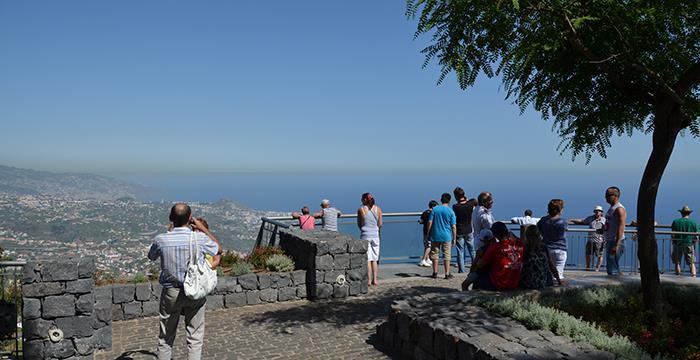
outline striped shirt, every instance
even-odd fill
[[[160,261],[161,271],[159,279],[159,283],[166,288],[182,288],[188,263],[190,259],[190,237],[194,236],[199,246],[200,253],[197,257],[198,261],[205,262],[205,255],[215,255],[218,251],[218,245],[206,235],[201,232],[194,232],[187,227],[178,227],[170,231],[156,236],[151,246],[148,254],[148,258],[153,261],[157,260],[160,256]]]

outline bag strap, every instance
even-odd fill
[[[196,240],[196,235],[194,231],[193,230],[190,234],[189,242],[190,258],[190,263],[192,264],[196,264],[199,247],[198,248],[198,243]],[[193,249],[193,245],[194,242],[194,252]]]

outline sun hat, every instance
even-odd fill
[[[602,206],[598,205],[596,205],[593,211],[595,211],[593,212],[599,211],[603,212],[604,211]]]
[[[682,209],[678,210],[679,212],[683,213],[683,212],[687,213],[691,213],[693,211],[688,205],[684,205]]]
[[[330,200],[326,199],[323,199],[321,202],[322,205],[328,205],[330,204]]]

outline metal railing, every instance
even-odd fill
[[[566,269],[586,269],[586,244],[589,240],[589,233],[595,231],[583,225],[570,225],[566,235],[567,243],[567,254]],[[277,244],[278,230],[284,228],[299,227],[298,222],[290,216],[279,216],[277,217],[263,217],[254,248],[265,246],[273,246]],[[421,212],[404,212],[402,213],[383,213],[384,223],[383,238],[391,236],[391,232],[386,225],[393,226],[392,224],[415,224],[415,228],[408,229],[402,233],[411,233],[415,238],[409,247],[419,252],[422,245],[421,225],[418,224]],[[669,231],[670,225],[657,225],[656,238],[658,250],[658,263],[660,273],[673,272],[675,266],[671,258],[673,248],[672,235],[688,234],[698,236],[700,233],[683,233]],[[621,260],[621,271],[633,274],[637,272],[639,267],[637,256],[636,228],[628,225],[626,231],[625,251]],[[343,230],[341,225],[345,225],[345,229],[349,232],[356,231],[355,221],[347,221],[357,218],[357,214],[343,214],[339,220],[339,230]],[[387,261],[407,262],[419,259],[418,254],[386,257],[382,256],[381,260]],[[503,220],[516,235],[520,234],[520,226]],[[700,245],[696,242],[696,255],[700,250]],[[593,267],[597,258],[593,257],[591,267]],[[320,226],[322,221],[316,220],[316,226]],[[603,255],[603,270],[605,266],[605,254]],[[453,248],[452,255],[456,258],[456,252]],[[468,254],[465,260],[469,260]]]
[[[21,285],[22,275],[22,268],[25,264],[24,262],[14,261],[0,261],[0,359],[19,359],[23,358],[22,345],[22,308],[23,310]]]

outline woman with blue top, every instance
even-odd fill
[[[378,264],[380,239],[379,230],[382,225],[382,213],[381,208],[375,204],[375,200],[370,193],[364,193],[361,198],[363,206],[357,210],[357,224],[361,232],[361,239],[368,241],[368,248],[367,252],[368,262],[368,285],[378,285]]]
[[[566,239],[565,235],[567,230],[567,220],[561,217],[565,202],[561,199],[552,199],[548,204],[548,215],[541,218],[537,225],[537,227],[542,237],[543,242],[549,251],[550,257],[554,262],[560,279],[564,279],[564,268],[566,263],[567,253]]]

